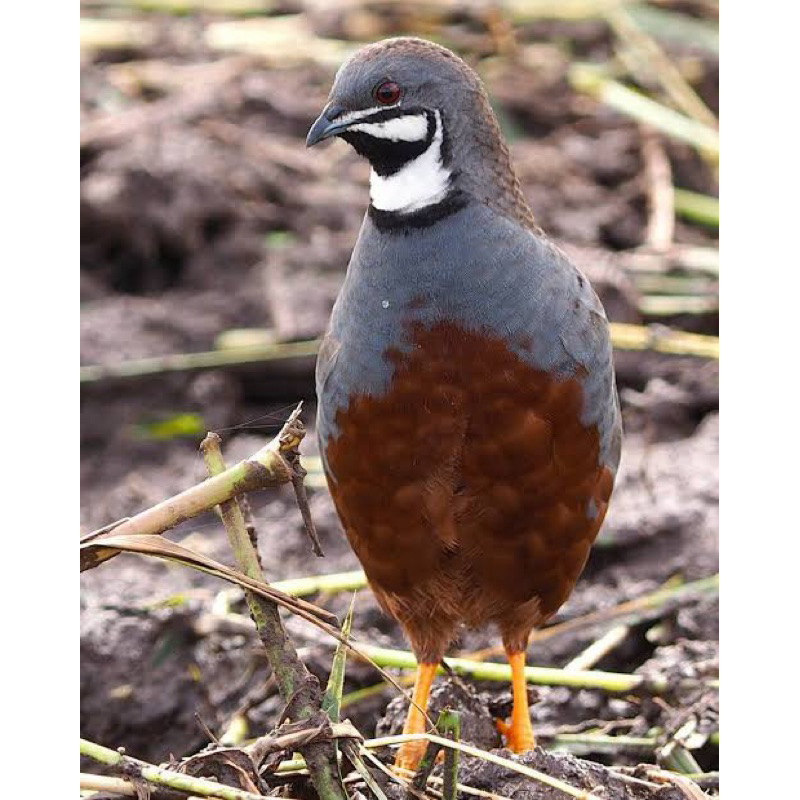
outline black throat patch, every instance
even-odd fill
[[[382,177],[388,177],[395,174],[411,161],[420,156],[430,147],[436,132],[436,117],[432,111],[412,108],[404,109],[397,108],[379,112],[358,122],[362,124],[378,123],[404,116],[426,116],[427,129],[425,138],[417,141],[396,141],[377,137],[361,131],[345,131],[339,136],[351,145],[359,155],[367,159],[375,172]]]

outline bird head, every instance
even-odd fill
[[[509,185],[516,183],[509,161],[508,152],[479,77],[462,59],[443,47],[421,39],[404,37],[385,40],[358,50],[338,71],[327,103],[308,133],[307,147],[334,136],[346,141],[371,164],[370,191],[373,209],[402,215],[442,203],[455,194],[468,194],[491,205],[491,196],[507,191]]]

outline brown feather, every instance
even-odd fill
[[[523,650],[531,629],[545,622],[565,601],[578,578],[603,519],[612,488],[611,472],[599,464],[599,431],[581,424],[582,392],[579,376],[560,381],[524,362],[502,342],[443,323],[428,329],[416,329],[411,354],[388,353],[396,368],[388,392],[381,397],[356,396],[337,415],[338,434],[326,448],[332,494],[349,539],[382,606],[403,625],[420,660],[438,662],[461,622],[475,627],[492,621],[498,624],[510,650]],[[597,511],[592,518],[587,511],[591,500]]]

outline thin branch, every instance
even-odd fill
[[[656,252],[668,251],[673,244],[675,222],[674,191],[672,179],[672,168],[659,136],[647,126],[641,126],[641,145],[646,177],[649,214],[645,236],[645,247]]]

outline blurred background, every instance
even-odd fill
[[[616,501],[583,580],[557,619],[569,619],[642,596],[665,586],[711,579],[717,571],[718,247],[718,3],[711,0],[509,0],[462,2],[447,0],[84,0],[81,4],[81,158],[82,520],[85,532],[142,509],[204,477],[196,447],[207,429],[222,434],[229,463],[255,450],[302,398],[312,430],[316,339],[322,334],[368,202],[368,166],[340,141],[306,151],[305,134],[324,104],[336,69],[361,44],[404,33],[430,38],[455,50],[481,74],[507,139],[521,184],[540,226],[561,245],[592,280],[615,324],[615,356],[627,435]],[[278,697],[264,685],[264,663],[248,636],[210,623],[222,587],[205,576],[126,556],[82,577],[82,735],[149,759],[188,752],[206,741],[192,717],[197,708],[216,732],[243,718],[253,730],[273,725]],[[310,435],[304,444],[312,508],[328,558],[319,563],[309,554],[292,496],[281,491],[253,498],[266,573],[275,579],[358,568],[336,521]],[[635,624],[599,666],[608,669],[714,669],[717,656],[717,600],[712,590]],[[546,736],[590,717],[647,730],[698,704],[698,697],[676,698],[671,711],[582,692],[543,688],[533,714]],[[365,641],[405,647],[399,631],[380,614],[368,591],[359,591],[356,631]],[[210,516],[181,526],[173,536],[229,562],[224,531]],[[590,628],[569,636],[551,638],[531,651],[533,663],[563,666],[598,633]],[[325,675],[331,646],[294,619],[289,623],[312,669]],[[348,714],[371,735],[390,694],[355,703]],[[497,644],[490,632],[464,634],[462,652]],[[374,675],[358,664],[348,675],[351,691],[377,682]],[[349,597],[331,594],[314,600],[342,614]],[[716,767],[716,746],[708,742],[698,757],[704,770]],[[710,732],[716,700],[706,698],[698,717]]]

